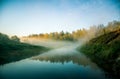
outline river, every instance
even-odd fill
[[[61,47],[57,48],[54,49],[39,55],[32,57],[28,58],[18,61],[9,63],[2,65],[0,65],[0,79],[109,79],[105,77],[105,72],[101,69],[87,57],[84,54],[77,51],[76,48],[78,45],[69,44]]]

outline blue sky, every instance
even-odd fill
[[[88,28],[93,25],[104,24],[106,24],[111,21],[116,20],[120,21],[120,1],[118,0],[0,0],[0,32],[10,35],[19,35],[17,36],[33,34],[38,33],[36,34],[43,33],[47,33],[59,31],[57,32],[64,31],[72,32],[72,31],[83,28]]]

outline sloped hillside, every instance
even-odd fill
[[[0,64],[9,63],[7,62],[15,61],[29,57],[40,54],[41,53],[48,50],[49,49],[41,46],[36,46],[28,44],[22,43],[18,41],[10,39],[7,35],[0,33]]]
[[[83,52],[84,53],[89,57],[101,67],[105,70],[111,74],[109,75],[112,75],[118,77],[119,77],[120,73],[120,28],[119,30],[113,31],[100,36],[92,39],[81,47],[80,46],[79,51]]]

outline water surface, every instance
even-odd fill
[[[44,53],[37,56],[36,56],[19,61],[6,64],[0,66],[0,79],[106,79],[104,71],[102,71],[99,67],[83,54],[75,50],[76,46],[63,46],[65,47],[58,48]]]

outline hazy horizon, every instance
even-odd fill
[[[10,35],[27,36],[25,35],[34,34],[45,33],[56,32],[65,31],[71,32],[75,30],[84,28],[88,28],[93,25],[103,24],[105,25],[109,22],[115,20],[120,21],[120,4],[119,0],[0,0],[0,32]]]

